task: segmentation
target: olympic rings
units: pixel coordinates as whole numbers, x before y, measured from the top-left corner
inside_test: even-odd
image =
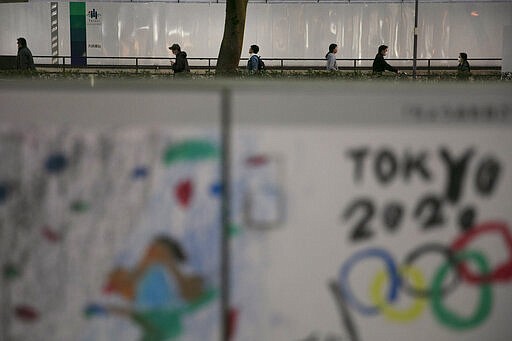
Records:
[[[455,253],[449,248],[440,244],[436,243],[428,243],[430,244],[425,244],[414,250],[405,257],[404,264],[406,266],[411,266],[415,260],[421,256],[425,253],[430,252],[438,252],[444,255],[449,263],[455,266],[457,261],[456,260]],[[412,296],[419,297],[424,297],[424,298],[432,296],[431,290],[425,289],[420,289],[416,287],[411,287],[405,279],[403,285],[404,291]],[[441,289],[442,296],[447,294],[455,289],[459,281],[458,273],[457,272],[455,277],[454,275],[454,280],[450,282],[447,286]]]
[[[485,320],[491,311],[492,305],[492,295],[490,283],[485,283],[480,286],[480,298],[478,306],[473,315],[467,318],[457,316],[456,314],[448,310],[444,307],[442,302],[441,287],[444,279],[451,265],[448,263],[440,267],[434,278],[432,286],[433,295],[432,300],[432,308],[439,321],[449,327],[456,329],[465,329],[475,327]],[[489,273],[490,267],[487,261],[482,254],[476,252],[466,251],[457,255],[457,259],[463,260],[468,259],[473,260],[483,274]]]
[[[397,266],[389,252],[380,248],[371,248],[357,252],[347,259],[340,269],[339,278],[339,284],[342,297],[356,310],[365,315],[373,315],[381,313],[387,318],[396,322],[406,322],[417,318],[424,310],[426,303],[425,299],[430,297],[432,310],[435,316],[443,325],[455,329],[466,329],[475,327],[485,321],[490,314],[493,301],[491,283],[512,281],[512,235],[507,224],[503,222],[490,221],[478,225],[456,238],[449,248],[436,243],[424,244],[407,255],[399,272]],[[372,305],[365,305],[352,294],[349,282],[349,275],[354,265],[366,258],[378,258],[383,260],[386,271],[378,272],[369,286],[369,295]],[[442,301],[444,296],[453,290],[459,284],[459,279],[464,279],[467,283],[479,285],[479,300],[472,315],[468,317],[460,316],[446,308]],[[481,253],[471,250],[465,250],[468,244],[478,236],[494,232],[501,234],[509,253],[509,259],[503,263],[492,269],[485,257]],[[428,290],[423,274],[412,264],[422,255],[430,252],[439,252],[445,256],[446,262],[439,267],[435,273]],[[393,309],[389,304],[397,300],[399,289],[403,289],[415,299],[408,308],[401,310]],[[456,269],[454,280],[443,286],[450,269]],[[468,261],[475,263],[478,273],[472,273],[467,266]],[[387,281],[389,288],[385,299],[382,295],[382,290]]]
[[[342,294],[349,301],[352,306],[363,314],[368,315],[374,315],[379,313],[378,307],[374,306],[366,306],[358,301],[351,292],[348,281],[350,271],[355,264],[356,263],[361,260],[368,257],[374,257],[381,258],[384,262],[387,269],[390,275],[390,288],[388,294],[388,300],[392,302],[397,298],[398,291],[400,284],[400,278],[394,261],[391,255],[385,249],[373,248],[372,249],[364,250],[353,255],[347,260],[342,268],[341,268],[339,280]]]
[[[455,251],[460,251],[472,240],[478,235],[493,232],[501,233],[509,254],[509,259],[507,261],[488,273],[483,275],[476,275],[471,272],[464,263],[460,264],[458,269],[462,277],[467,281],[474,284],[478,284],[490,282],[505,282],[512,279],[512,236],[508,228],[506,223],[502,222],[491,221],[476,226],[461,236],[453,242],[451,248]]]
[[[380,310],[383,315],[384,316],[393,321],[400,322],[407,322],[416,319],[423,311],[427,303],[424,298],[416,298],[409,308],[401,311],[393,308],[389,305],[381,295],[382,287],[388,279],[384,271],[379,271],[375,277],[370,287],[370,297],[372,301]],[[414,267],[409,266],[400,267],[400,274],[405,278],[410,277],[417,288],[424,289],[426,286],[426,282],[424,277],[420,270]]]

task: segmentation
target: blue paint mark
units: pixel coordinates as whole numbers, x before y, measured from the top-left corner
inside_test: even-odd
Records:
[[[149,173],[149,169],[147,167],[143,166],[139,166],[139,167],[134,168],[132,172],[132,178],[135,180],[139,179],[143,179],[147,177]]]
[[[210,188],[210,192],[212,195],[220,197],[222,193],[222,184],[219,182],[215,182],[217,183],[212,184]]]
[[[89,318],[89,317],[96,316],[106,316],[108,313],[107,309],[102,305],[93,303],[88,305],[87,305],[85,309],[84,310],[84,315]]]
[[[6,183],[0,183],[0,204],[2,204],[8,199],[10,192],[9,194],[9,189]]]
[[[57,173],[61,172],[67,168],[68,162],[66,156],[60,153],[56,153],[54,154],[49,156],[45,162],[45,166],[46,170],[50,173]]]

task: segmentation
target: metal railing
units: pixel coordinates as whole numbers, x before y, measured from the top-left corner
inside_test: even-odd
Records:
[[[38,68],[59,69],[63,71],[69,70],[96,69],[132,70],[136,72],[147,70],[162,71],[171,69],[169,61],[174,58],[166,57],[125,57],[109,56],[95,57],[91,56],[80,57],[87,61],[86,65],[72,65],[72,56],[57,56],[35,55],[34,59]],[[325,59],[321,58],[268,58],[262,57],[268,70],[282,71],[316,71],[325,70]],[[440,70],[455,70],[457,65],[457,58],[417,58],[417,70],[429,74],[433,71]],[[341,58],[336,61],[340,71],[363,71],[372,69],[373,58]],[[501,58],[471,58],[470,61],[472,70],[501,71]],[[213,57],[188,58],[191,69],[210,72],[215,69],[217,58]],[[392,65],[404,71],[412,70],[413,58],[386,59]],[[244,69],[248,58],[241,58],[239,67]]]

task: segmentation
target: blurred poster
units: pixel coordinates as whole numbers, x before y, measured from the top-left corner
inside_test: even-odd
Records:
[[[0,172],[1,259],[3,272],[2,285],[2,327],[5,339],[50,340],[216,340],[219,334],[219,217],[220,207],[219,152],[215,134],[208,132],[177,135],[172,129],[123,129],[115,131],[88,131],[65,128],[2,127],[0,134],[0,154],[4,162]]]

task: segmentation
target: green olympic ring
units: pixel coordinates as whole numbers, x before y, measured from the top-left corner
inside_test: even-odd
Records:
[[[451,328],[459,330],[471,328],[477,326],[487,318],[491,311],[493,301],[491,287],[490,283],[482,283],[480,287],[480,296],[478,305],[472,315],[468,317],[463,317],[459,316],[454,312],[446,309],[442,301],[442,284],[448,272],[448,270],[453,266],[448,262],[440,267],[433,279],[432,284],[432,298],[431,305],[435,316],[439,322]],[[491,270],[488,262],[482,254],[474,251],[465,251],[455,255],[457,261],[470,260],[476,264],[482,275],[489,274]]]

